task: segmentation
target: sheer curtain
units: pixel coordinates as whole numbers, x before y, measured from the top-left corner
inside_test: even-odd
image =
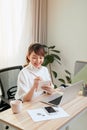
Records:
[[[30,42],[32,38],[32,24],[31,7],[31,1],[33,0],[0,0],[0,68],[10,66],[12,65],[23,64],[25,63],[25,58],[27,47],[28,47]]]
[[[32,5],[32,21],[33,25],[32,28],[33,26],[32,37],[33,35],[32,41],[41,42],[42,43],[46,43],[47,41],[47,0],[32,0],[33,5],[32,3],[33,7]]]

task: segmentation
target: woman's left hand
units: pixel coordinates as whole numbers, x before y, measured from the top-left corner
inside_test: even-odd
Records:
[[[52,94],[54,92],[54,88],[50,87],[52,86],[50,85],[46,86],[42,86],[42,89],[48,93],[48,94]]]

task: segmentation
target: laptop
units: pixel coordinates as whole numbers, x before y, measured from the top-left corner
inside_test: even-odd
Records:
[[[56,93],[46,97],[47,98],[42,99],[41,102],[54,106],[58,107],[56,106],[61,105],[62,105],[70,101],[75,98],[78,94],[78,92],[82,89],[83,85],[83,80],[78,82],[77,82],[66,88],[65,89],[63,93],[59,92],[56,92]]]
[[[59,105],[62,98],[63,94],[57,92],[51,95],[46,96],[45,98],[40,101],[43,103],[45,103],[49,105],[56,106],[57,107]]]
[[[74,83],[70,86],[65,89],[63,95],[62,99],[60,103],[60,105],[63,105],[76,98],[76,96],[78,96],[79,91],[83,89],[84,81],[82,80],[80,81],[79,81],[75,83]]]

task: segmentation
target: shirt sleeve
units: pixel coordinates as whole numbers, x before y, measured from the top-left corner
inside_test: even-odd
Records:
[[[17,91],[15,97],[15,99],[19,99],[23,100],[24,95],[29,91],[29,88],[27,88],[27,81],[25,76],[23,72],[24,71],[21,71],[18,76],[17,87]]]

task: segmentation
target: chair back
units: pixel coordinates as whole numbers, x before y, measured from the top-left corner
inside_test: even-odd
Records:
[[[2,97],[1,95],[2,99],[9,99],[7,100],[12,99],[13,99],[17,90],[17,81],[18,75],[20,71],[23,67],[20,65],[18,66],[14,66],[6,68],[0,69],[0,81],[1,91]]]
[[[77,60],[75,63],[74,75],[76,75],[86,64],[87,66],[87,61],[81,61]]]
[[[72,78],[72,83],[73,83],[83,80],[85,84],[87,81],[87,61],[76,61],[75,64],[74,76]]]

